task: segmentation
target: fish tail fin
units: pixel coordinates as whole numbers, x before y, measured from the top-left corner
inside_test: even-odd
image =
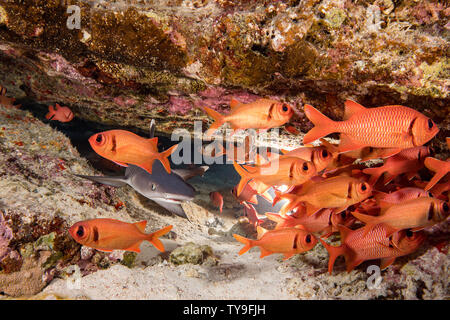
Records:
[[[163,165],[168,174],[172,173],[171,172],[170,164],[168,158],[175,150],[178,146],[178,144],[177,144],[164,151],[159,154],[158,159]]]
[[[383,173],[384,173],[383,169],[380,169],[383,167],[374,167],[372,168],[367,168],[362,171],[365,174],[370,175],[370,178],[368,182],[371,186],[374,186],[375,184]]]
[[[329,134],[334,132],[335,122],[310,105],[304,105],[304,111],[309,120],[314,123],[314,127],[303,137],[303,144],[309,143],[314,141]]]
[[[174,226],[170,225],[157,231],[147,235],[146,239],[160,251],[164,253],[165,249],[162,243],[158,238],[170,232],[173,227]]]
[[[216,111],[212,109],[207,107],[203,107],[203,109],[208,115],[214,119],[214,122],[206,132],[205,135],[208,137],[210,137],[217,129],[223,125],[225,121],[225,117]]]
[[[332,272],[335,261],[339,256],[344,255],[344,257],[346,257],[346,253],[345,246],[343,245],[337,246],[337,247],[330,245],[321,239],[319,239],[329,254],[328,271],[331,276]]]
[[[247,172],[239,165],[235,162],[233,162],[233,165],[238,174],[241,176],[241,179],[237,187],[236,191],[236,195],[239,196],[247,183],[251,180],[251,177],[248,176],[248,172]]]
[[[49,106],[49,111],[46,115],[45,117],[48,121],[49,120],[55,115],[55,110],[53,106]]]
[[[427,191],[431,189],[436,183],[448,173],[446,170],[443,170],[443,161],[441,161],[432,157],[427,157],[424,163],[427,168],[432,171],[436,172],[436,173],[430,181],[429,181],[424,190]]]
[[[241,255],[248,251],[249,249],[253,247],[252,240],[246,238],[237,234],[233,234],[233,236],[235,239],[245,245],[244,246],[239,252],[239,255]]]

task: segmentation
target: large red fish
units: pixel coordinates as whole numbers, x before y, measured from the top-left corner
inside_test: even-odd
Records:
[[[261,253],[260,258],[261,258],[274,253],[284,253],[284,260],[288,259],[295,254],[302,253],[312,249],[316,245],[317,240],[312,234],[305,230],[302,226],[299,225],[292,228],[285,228],[276,230],[264,231],[259,231],[258,233],[263,235],[257,240],[252,240],[233,233],[234,238],[245,245],[240,251],[239,256],[246,252],[251,248],[255,246],[260,247]],[[264,230],[258,226],[258,230]]]
[[[166,171],[169,173],[171,172],[170,164],[168,158],[179,145],[175,145],[163,152],[159,153],[157,147],[158,139],[157,137],[149,139],[141,137],[131,132],[123,130],[111,130],[95,134],[88,139],[91,146],[97,154],[118,164],[125,167],[129,164],[134,164],[152,173],[152,166],[155,159],[159,160],[163,165]]]
[[[162,243],[158,238],[166,234],[172,229],[171,225],[150,234],[145,234],[145,229],[147,221],[143,221],[135,223],[128,223],[113,219],[92,219],[75,223],[69,230],[69,232],[75,241],[85,246],[91,247],[101,251],[109,252],[113,250],[124,250],[136,252],[140,252],[140,244],[145,240],[153,244],[159,251],[164,252],[164,247]]]
[[[322,208],[335,208],[334,213],[340,212],[352,205],[360,202],[371,196],[372,192],[372,188],[368,183],[352,177],[342,176],[337,176],[313,183],[310,182],[304,185],[295,193],[277,194],[276,200],[281,199],[285,199],[290,201],[280,210],[280,214],[284,215],[289,211],[295,208],[302,202],[306,202],[306,212],[308,216],[313,214]]]
[[[292,186],[302,184],[316,174],[316,170],[314,164],[308,161],[295,157],[290,157],[280,156],[279,158],[261,165],[258,165],[253,167],[245,165],[242,167],[235,162],[233,163],[236,170],[241,177],[241,180],[237,187],[237,195],[239,196],[247,183],[253,179],[258,180],[258,194],[262,194],[274,185],[283,185]]]
[[[378,216],[370,216],[354,212],[351,213],[359,220],[367,224],[364,228],[366,234],[380,224],[384,225],[388,236],[402,229],[412,229],[413,231],[417,231],[443,221],[449,216],[449,206],[447,202],[438,199],[426,197],[419,197],[421,198],[412,199],[389,207]]]
[[[353,101],[347,100],[345,103],[345,115],[343,121],[334,121],[325,116],[321,112],[309,105],[305,105],[304,110],[307,117],[314,123],[315,127],[306,134],[303,140],[304,145],[334,132],[341,133],[341,139],[339,147],[340,152],[344,152],[353,150],[368,146],[380,148],[396,148],[401,149],[421,146],[430,140],[438,133],[439,129],[433,121],[416,110],[403,106],[395,105],[373,108],[366,108]]]
[[[386,234],[385,228],[380,225],[374,229],[364,238],[362,227],[354,231],[343,226],[338,227],[341,234],[341,245],[337,247],[331,246],[321,239],[320,240],[329,253],[328,271],[331,275],[335,260],[340,256],[344,255],[347,267],[347,272],[351,271],[365,260],[381,259],[381,269],[385,269],[394,262],[395,258],[409,254],[415,251],[425,241],[425,235],[421,232],[402,231],[399,237],[399,241],[397,246],[393,246],[390,239]]]
[[[203,108],[205,112],[215,120],[215,121],[205,134],[209,137],[220,127],[226,122],[230,123],[233,130],[244,129],[268,129],[280,126],[288,122],[294,113],[293,109],[289,104],[269,99],[259,99],[253,102],[246,104],[241,103],[233,98],[230,103],[231,112],[227,115],[222,115],[210,108],[206,107]]]

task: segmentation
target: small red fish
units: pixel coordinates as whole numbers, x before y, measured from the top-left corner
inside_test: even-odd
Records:
[[[54,107],[50,105],[49,107],[49,111],[46,115],[45,118],[49,120],[57,120],[61,122],[70,122],[74,117],[73,112],[67,107],[66,106],[62,107],[58,104],[56,102],[55,107]]]
[[[383,270],[393,263],[396,257],[404,256],[413,252],[425,241],[425,235],[421,232],[401,231],[399,238],[397,247],[393,246],[390,239],[386,234],[385,228],[381,225],[374,228],[365,238],[362,228],[356,230],[352,230],[343,226],[338,227],[341,234],[341,245],[337,247],[331,246],[321,239],[320,240],[328,252],[329,256],[328,270],[331,275],[333,267],[335,261],[339,256],[344,255],[347,267],[347,272],[350,272],[365,260],[381,259],[381,269]]]
[[[212,192],[209,194],[210,196],[211,201],[214,206],[219,208],[220,213],[222,213],[223,206],[224,200],[223,202],[223,197],[220,193],[216,191],[217,192]]]
[[[244,212],[248,219],[250,224],[251,224],[256,227],[258,225],[264,221],[265,220],[260,219],[258,214],[256,210],[253,205],[249,203],[243,202],[244,208]]]
[[[371,176],[368,184],[374,185],[376,183],[380,176],[384,174],[384,183],[385,185],[392,181],[396,177],[401,174],[408,173],[410,179],[423,167],[425,158],[429,155],[429,147],[421,146],[422,147],[417,147],[405,149],[393,156],[386,159],[383,165],[379,167],[367,168],[362,171],[363,173]]]
[[[386,208],[393,205],[397,204],[413,199],[421,197],[432,197],[432,194],[422,189],[410,187],[406,187],[408,188],[403,188],[389,194],[377,191],[375,195],[375,199],[377,200],[378,205],[382,208]]]
[[[348,99],[345,103],[345,113],[343,121],[334,121],[325,116],[321,112],[309,105],[305,105],[304,110],[307,117],[314,123],[315,127],[304,136],[303,143],[306,144],[332,133],[337,132],[341,133],[339,148],[340,152],[345,152],[369,146],[379,148],[394,148],[403,149],[421,146],[433,138],[440,130],[433,121],[416,110],[403,106],[397,105],[393,105],[374,108],[366,108],[359,104]]]
[[[288,122],[294,113],[293,109],[289,104],[269,99],[259,99],[253,102],[246,104],[242,103],[233,98],[230,103],[231,112],[225,116],[220,114],[211,108],[205,107],[203,109],[208,115],[212,117],[215,121],[207,131],[205,134],[208,138],[220,127],[225,123],[229,122],[233,130],[246,129],[268,129],[280,126]]]
[[[333,210],[329,209],[324,209],[315,214],[316,215],[309,216],[304,213],[297,216],[299,214],[282,216],[276,213],[265,212],[267,218],[277,223],[275,229],[294,227],[297,225],[301,225],[308,231],[314,233],[323,233],[324,237],[328,237],[334,232],[338,231],[337,226],[342,225],[348,226],[355,219],[344,211],[340,213],[333,213]]]
[[[124,222],[114,219],[92,219],[75,223],[69,230],[69,232],[75,241],[85,246],[91,247],[101,251],[109,252],[113,250],[123,250],[136,252],[140,252],[140,244],[145,240],[153,244],[159,251],[164,252],[164,247],[162,243],[158,238],[168,233],[172,228],[172,224],[151,234],[145,234],[145,228],[148,221],[143,221],[135,223],[130,223]]]
[[[0,85],[0,105],[7,108],[15,107],[19,109],[20,105],[14,105],[15,100],[17,99],[13,98],[9,98],[6,96],[7,90],[6,88]]]
[[[257,195],[256,188],[252,188],[253,182],[254,180],[251,181],[245,185],[240,195],[238,197],[237,192],[237,186],[234,187],[231,191],[231,192],[241,204],[244,202],[246,202],[254,204],[258,204],[258,201],[256,195]]]
[[[251,248],[255,246],[260,247],[261,253],[260,258],[261,258],[274,253],[283,253],[284,256],[283,260],[286,260],[295,254],[302,253],[311,250],[316,245],[317,240],[312,234],[308,232],[300,225],[292,228],[286,228],[267,231],[259,226],[257,227],[259,236],[257,240],[252,240],[233,233],[234,238],[245,245],[240,251],[239,256],[246,252]]]
[[[128,164],[134,164],[152,173],[152,167],[153,163],[156,159],[161,162],[168,173],[171,173],[170,162],[169,164],[168,158],[175,150],[178,145],[174,145],[164,152],[159,153],[157,147],[158,141],[157,137],[149,139],[141,137],[131,132],[123,130],[111,130],[92,135],[89,139],[89,142],[94,151],[101,156],[127,168]]]

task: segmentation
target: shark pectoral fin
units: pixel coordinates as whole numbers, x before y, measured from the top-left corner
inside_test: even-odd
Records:
[[[161,199],[151,199],[162,207],[175,214],[181,217],[188,219],[188,218],[183,208],[182,207],[179,203],[169,202],[165,201]]]

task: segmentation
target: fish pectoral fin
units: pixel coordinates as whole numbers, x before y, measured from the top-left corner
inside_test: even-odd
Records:
[[[147,222],[148,221],[144,220],[139,222],[134,223],[134,224],[138,229],[140,231],[144,233],[145,232],[146,224],[147,226]]]
[[[308,204],[306,204],[306,212],[307,216],[311,216],[320,210],[321,208],[316,207]]]
[[[351,151],[364,147],[365,146],[360,144],[356,142],[355,142],[347,135],[343,133],[341,133],[340,136],[340,142],[338,147],[339,153],[341,153]]]
[[[389,266],[395,261],[395,257],[391,258],[382,258],[381,260],[380,269],[383,270],[387,268]]]
[[[273,254],[274,253],[262,247],[260,247],[261,255],[260,253],[260,258],[262,258],[269,255]]]
[[[361,264],[364,260],[360,259],[350,259],[348,263],[347,264],[347,271],[348,273],[355,269],[357,266]]]
[[[285,253],[283,258],[283,262],[284,261],[292,257],[295,253],[289,252],[290,253]]]
[[[140,245],[142,241],[139,241],[137,242],[128,248],[125,249],[125,250],[139,253],[141,251],[140,249]]]
[[[120,166],[124,167],[128,167],[129,166],[125,163],[114,161],[113,162]]]

